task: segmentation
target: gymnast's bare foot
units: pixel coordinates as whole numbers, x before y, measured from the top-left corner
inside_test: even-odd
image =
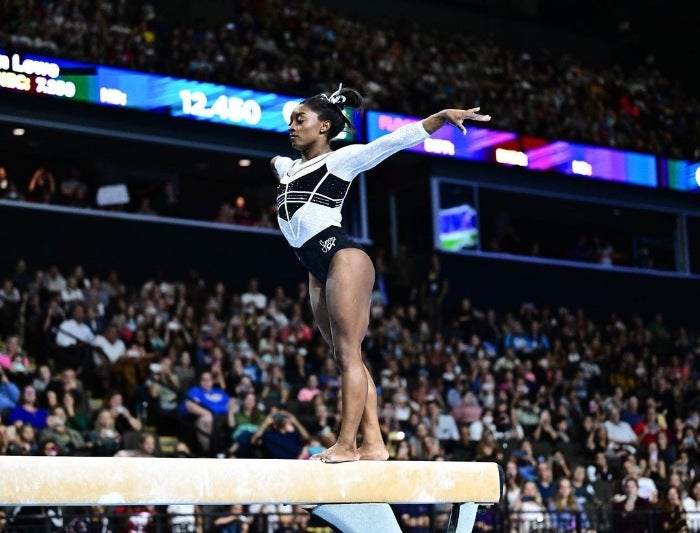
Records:
[[[360,460],[382,461],[386,461],[389,457],[389,452],[383,444],[370,445],[372,444],[363,444],[358,450],[360,456]]]
[[[326,450],[317,454],[311,456],[310,460],[319,460],[325,463],[339,463],[357,461],[361,458],[356,448],[352,447],[344,446],[338,443],[337,443]]]

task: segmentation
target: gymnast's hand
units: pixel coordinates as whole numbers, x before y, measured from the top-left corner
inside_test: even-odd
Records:
[[[464,134],[466,134],[466,129],[462,123],[467,120],[482,121],[490,121],[492,116],[478,113],[481,107],[476,107],[464,110],[458,109],[447,109],[443,110],[447,122],[456,126]]]
[[[430,116],[423,120],[423,126],[430,135],[447,123],[451,124],[458,128],[465,135],[467,131],[463,123],[466,120],[471,120],[485,122],[491,120],[491,116],[478,113],[480,107],[466,109],[445,109],[435,114]]]

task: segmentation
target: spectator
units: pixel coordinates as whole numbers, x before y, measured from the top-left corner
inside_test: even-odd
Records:
[[[636,452],[636,447],[638,444],[638,438],[632,427],[627,423],[621,420],[620,415],[620,409],[617,407],[611,407],[608,411],[608,417],[604,423],[608,438],[618,449],[623,449],[632,454]]]
[[[584,465],[579,464],[574,467],[571,482],[573,492],[575,498],[581,506],[588,504],[596,503],[597,499],[595,490],[593,486],[589,481],[587,477],[586,469]]]
[[[15,453],[22,455],[36,455],[39,450],[38,434],[39,432],[32,424],[27,422],[17,424],[17,430],[16,449]]]
[[[151,432],[144,431],[138,434],[137,447],[134,449],[122,449],[116,452],[114,456],[121,457],[156,457],[158,453],[157,437]]]
[[[558,482],[554,493],[547,506],[552,524],[556,531],[561,532],[588,532],[592,531],[590,522],[586,512],[581,504],[575,497],[570,480],[566,478],[561,478]]]
[[[5,279],[0,287],[0,336],[8,335],[17,330],[21,306],[21,296],[20,292],[11,279]]]
[[[251,440],[264,421],[266,415],[264,411],[260,409],[257,396],[254,391],[249,391],[244,397],[240,408],[237,401],[230,402],[228,413],[228,426],[231,431],[230,446],[228,452],[232,455],[239,458],[249,458],[253,456],[253,451],[251,445]]]
[[[147,417],[149,425],[154,425],[160,432],[167,432],[169,426],[177,422],[177,411],[183,392],[178,377],[174,372],[172,360],[169,356],[162,356],[158,361],[149,365],[149,374],[146,380],[142,398],[147,402]]]
[[[678,455],[678,459],[670,465],[671,470],[679,474],[683,483],[686,484],[690,482],[696,475],[695,465],[691,463],[688,451],[684,450],[680,450]]]
[[[89,431],[86,440],[86,446],[90,448],[92,456],[108,457],[113,456],[122,448],[123,444],[122,436],[116,428],[114,416],[109,408],[103,408],[98,412],[93,430]]]
[[[613,526],[615,530],[624,533],[650,533],[653,527],[651,511],[654,509],[654,505],[648,500],[639,496],[639,487],[636,479],[628,477],[623,481],[624,493],[616,495],[613,499],[613,508],[612,512]]]
[[[294,415],[285,411],[278,411],[268,415],[251,439],[252,444],[260,444],[265,458],[284,459],[295,459],[299,457],[310,436],[307,431]]]
[[[223,429],[228,413],[232,399],[225,391],[214,386],[213,377],[211,371],[202,371],[199,377],[199,384],[192,387],[186,391],[184,400],[181,407],[181,415],[192,417],[197,431],[197,438],[200,448],[200,452],[205,455],[218,452],[220,437],[219,432]]]
[[[535,471],[536,476],[535,483],[543,502],[547,504],[554,494],[555,493],[556,485],[553,480],[552,468],[547,460],[540,460],[537,465]]]
[[[415,433],[409,436],[409,444],[412,449],[412,456],[418,460],[435,460],[440,454],[440,445],[438,440],[430,433],[425,423],[419,422],[415,429]],[[485,457],[488,453],[486,444],[482,449]]]
[[[166,507],[166,511],[168,518],[169,531],[173,533],[195,533],[201,531],[201,506],[190,504],[171,504]]]
[[[659,514],[658,521],[661,531],[668,532],[687,533],[689,530],[687,513],[682,504],[678,490],[674,487],[669,487],[659,506]]]
[[[64,306],[67,308],[75,302],[85,302],[85,295],[78,283],[78,279],[72,275],[66,279],[66,286],[60,293],[61,300]]]
[[[92,344],[95,338],[95,334],[85,322],[86,314],[85,304],[78,302],[72,306],[71,318],[65,320],[58,326],[55,341],[57,348],[57,363],[60,369],[71,368],[77,371],[87,370],[88,365],[92,364]]]
[[[476,395],[471,391],[467,390],[457,402],[452,405],[452,413],[453,417],[457,423],[470,424],[474,423],[480,420],[483,413],[483,410]],[[450,392],[451,392],[456,389],[451,389]]]
[[[307,378],[306,383],[304,387],[300,388],[297,394],[297,400],[301,402],[311,402],[317,395],[322,394],[322,390],[318,387],[318,377],[314,374],[310,374]]]
[[[293,506],[285,504],[253,504],[248,507],[248,514],[252,521],[250,531],[257,531],[265,533],[276,533],[280,531],[293,531],[294,517],[294,510]]]
[[[96,336],[93,345],[93,362],[95,369],[95,375],[100,380],[96,383],[93,383],[93,391],[98,392],[105,392],[111,385],[111,375],[112,365],[118,362],[126,353],[126,346],[123,340],[119,337],[119,333],[116,324],[109,324],[104,331]]]
[[[646,499],[655,504],[659,501],[659,492],[655,482],[647,473],[643,459],[637,459],[636,455],[631,454],[626,457],[622,467],[622,472],[623,478],[634,478],[637,482],[639,496]]]
[[[522,490],[512,509],[510,517],[511,527],[511,533],[529,533],[532,531],[547,529],[550,525],[546,509],[536,485],[533,481],[525,481],[523,485]]]
[[[662,427],[659,422],[659,417],[655,405],[652,403],[647,406],[644,419],[636,424],[633,428],[638,437],[640,446],[647,446],[651,443],[657,441],[658,435],[661,432],[666,432],[666,428]]]
[[[638,397],[632,393],[626,400],[624,409],[621,412],[621,420],[628,423],[636,431],[636,426],[646,418],[643,415],[639,413],[639,404]]]
[[[431,433],[435,437],[442,443],[448,446],[459,440],[459,433],[456,421],[451,414],[444,412],[437,397],[432,395],[427,397],[428,418],[430,422]]]
[[[46,388],[44,393],[45,403],[50,407],[60,404],[66,408],[67,413],[70,418],[87,416],[89,408],[87,394],[83,387],[82,382],[78,380],[76,371],[70,368],[62,370],[58,379],[52,379]]]
[[[17,404],[20,399],[20,391],[16,384],[11,381],[6,373],[4,368],[0,365],[0,420],[3,413],[10,412]]]
[[[512,455],[506,462],[505,471],[505,495],[508,508],[512,509],[519,498],[524,480],[519,471],[517,459]]]
[[[173,372],[180,384],[181,389],[185,391],[189,390],[197,382],[196,369],[194,366],[190,352],[184,349],[179,355],[173,367]]]
[[[29,424],[39,431],[46,427],[48,412],[44,409],[38,406],[37,402],[36,391],[32,385],[25,385],[18,401],[17,405],[10,410],[7,419],[8,423],[15,424]]]
[[[229,506],[223,506],[213,509],[212,527],[214,532],[219,533],[248,533],[251,520],[244,513],[243,505],[239,504],[234,504]],[[205,509],[210,509],[210,506]]]
[[[683,507],[686,513],[688,530],[693,532],[700,531],[700,477],[694,479],[690,485],[689,493],[682,501]]]
[[[25,197],[28,201],[43,203],[52,203],[56,190],[55,180],[52,172],[40,166],[33,174],[28,185]]]
[[[280,407],[286,404],[289,397],[291,386],[287,380],[282,367],[277,364],[268,365],[268,374],[261,394],[261,398],[267,407]]]
[[[26,381],[26,377],[32,375],[34,371],[34,366],[31,360],[23,353],[19,339],[16,335],[11,335],[6,342],[4,353],[0,353],[0,367],[9,373],[15,380]]]
[[[129,408],[124,403],[124,398],[122,393],[118,390],[111,390],[106,394],[101,408],[110,410],[114,419],[114,423],[117,430],[122,434],[124,434],[129,431],[141,431],[143,425],[141,420],[131,412]]]
[[[606,481],[611,482],[615,477],[615,473],[610,469],[606,454],[600,451],[595,453],[593,463],[587,466],[587,477],[591,482],[600,481]]]
[[[63,406],[57,405],[51,409],[50,415],[47,419],[47,426],[39,433],[39,441],[43,443],[48,440],[55,443],[59,448],[61,455],[73,455],[82,450],[86,446],[85,441],[80,432],[67,426],[67,416]]]
[[[248,283],[248,288],[241,296],[241,302],[244,307],[251,303],[257,311],[264,311],[267,306],[267,296],[261,292],[260,292],[258,280],[257,278],[251,278]]]

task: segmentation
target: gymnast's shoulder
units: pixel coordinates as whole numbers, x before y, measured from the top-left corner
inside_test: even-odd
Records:
[[[270,162],[271,167],[274,174],[277,179],[281,179],[281,178],[291,167],[294,162],[294,160],[288,157],[284,156],[277,155],[272,158]]]

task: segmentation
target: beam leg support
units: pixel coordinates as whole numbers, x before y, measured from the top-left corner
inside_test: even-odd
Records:
[[[470,502],[459,504],[454,503],[450,516],[447,529],[447,533],[471,533],[473,529],[478,508],[478,504]]]
[[[387,533],[401,533],[401,529],[389,504],[385,503],[368,503],[366,504],[320,504],[309,512],[314,515],[324,520],[342,533],[366,533],[372,531]]]

